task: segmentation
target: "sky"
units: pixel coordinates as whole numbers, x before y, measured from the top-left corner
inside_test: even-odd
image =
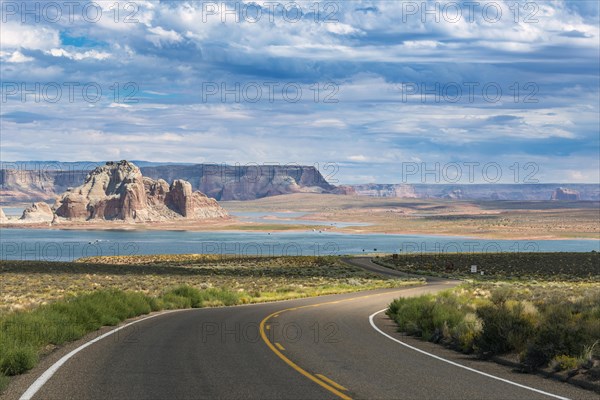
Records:
[[[598,1],[463,1],[311,1],[307,2],[223,1],[83,1],[29,2],[1,0],[0,37],[0,161],[26,160],[93,161],[132,159],[165,162],[248,164],[295,164],[316,166],[332,183],[489,183],[600,182],[600,22]]]

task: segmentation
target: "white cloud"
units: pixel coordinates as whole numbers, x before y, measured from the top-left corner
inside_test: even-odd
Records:
[[[73,52],[66,50],[62,48],[54,48],[46,52],[46,54],[49,54],[55,57],[63,57],[74,60],[78,61],[86,59],[106,60],[111,57],[111,54],[105,52],[101,52],[96,50],[91,50],[83,52]]]
[[[356,162],[365,162],[369,160],[366,156],[362,155],[353,155],[348,157],[348,160]]]
[[[20,24],[9,22],[3,23],[2,24],[0,39],[0,48],[5,49],[17,49],[21,48],[33,50],[45,50],[59,45],[60,41],[58,31],[49,27]]]
[[[155,46],[160,47],[163,45],[168,44],[180,42],[183,39],[181,35],[173,30],[166,30],[159,26],[157,27],[152,27],[147,30],[153,34],[147,36],[148,40],[152,42]]]
[[[11,63],[22,63],[29,62],[34,60],[34,58],[23,55],[20,51],[16,50],[12,54],[7,52],[0,52],[0,58],[4,59],[6,62]]]
[[[350,25],[342,23],[328,23],[325,25],[327,30],[332,33],[340,35],[359,34],[364,34],[364,32],[359,29],[354,28]]]

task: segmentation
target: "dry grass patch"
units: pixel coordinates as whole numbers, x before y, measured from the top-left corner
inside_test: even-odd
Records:
[[[270,301],[371,289],[396,287],[419,282],[415,280],[388,279],[342,262],[336,257],[227,257],[211,255],[154,255],[146,256],[88,258],[74,263],[56,262],[2,261],[0,267],[3,291],[0,295],[0,312],[28,309],[67,297],[106,289],[129,290],[157,297],[167,288],[188,285],[199,289],[224,288],[241,294],[243,303]]]

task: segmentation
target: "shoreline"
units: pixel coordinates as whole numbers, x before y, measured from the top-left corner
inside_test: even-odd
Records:
[[[292,233],[312,231],[314,229],[323,228],[320,233],[332,233],[350,235],[411,235],[437,237],[455,237],[474,240],[516,240],[520,241],[531,240],[587,240],[594,241],[600,239],[582,236],[565,236],[536,234],[532,235],[506,235],[501,233],[473,234],[465,234],[461,232],[451,232],[433,233],[426,230],[417,230],[413,229],[405,230],[384,228],[378,229],[376,224],[372,225],[370,230],[349,227],[339,228],[331,227],[328,221],[323,221],[323,225],[281,224],[275,226],[229,219],[228,221],[214,220],[195,221],[182,224],[181,221],[128,223],[103,221],[99,222],[86,222],[76,221],[57,224],[50,224],[41,222],[7,223],[0,223],[0,229],[22,229],[72,231],[129,231],[133,232],[156,231],[183,232],[196,232],[243,233],[247,232],[258,233]],[[203,226],[197,226],[198,222],[202,222]],[[227,229],[228,225],[233,228]]]

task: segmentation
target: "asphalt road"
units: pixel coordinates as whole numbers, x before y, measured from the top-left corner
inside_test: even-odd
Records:
[[[344,398],[387,399],[548,399],[552,397],[452,365],[396,343],[373,328],[368,317],[387,306],[393,298],[434,292],[451,287],[457,283],[440,279],[431,279],[425,286],[411,288],[378,290],[366,292],[246,306],[189,310],[161,315],[138,323],[91,345],[70,358],[35,394],[34,399],[220,399],[321,399]],[[530,375],[516,374],[496,365],[469,360],[456,353],[445,353],[441,353],[475,369],[556,395],[571,398],[599,398],[592,393],[561,383]],[[374,318],[374,323],[385,332],[403,341],[412,339],[402,338],[382,312]],[[362,259],[354,262],[370,270],[397,274]],[[431,344],[415,342],[426,349]]]

